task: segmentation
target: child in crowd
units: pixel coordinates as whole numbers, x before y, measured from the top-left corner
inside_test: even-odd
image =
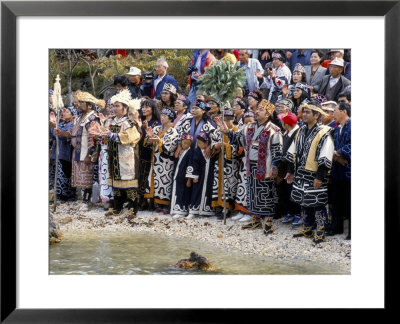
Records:
[[[193,140],[193,136],[185,132],[181,137],[181,144],[182,150],[178,158],[175,159],[175,170],[173,179],[173,183],[170,214],[172,215],[174,219],[180,218],[188,215],[189,211],[189,207],[191,196],[191,186],[192,186],[190,178],[186,178],[186,174],[191,160],[194,149],[191,149],[191,145]]]
[[[211,206],[214,175],[214,171],[215,157],[209,158],[206,154],[206,149],[209,149],[211,143],[209,136],[204,132],[200,132],[196,139],[197,147],[194,149],[192,158],[187,170],[186,177],[193,181],[192,190],[189,208],[189,214],[186,219],[191,219],[197,216],[214,216],[213,209]]]

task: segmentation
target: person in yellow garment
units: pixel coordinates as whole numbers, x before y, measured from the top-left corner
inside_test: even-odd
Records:
[[[318,244],[326,240],[326,229],[328,221],[326,206],[328,202],[328,174],[331,168],[334,148],[334,143],[331,134],[332,128],[318,122],[321,116],[326,115],[319,102],[312,101],[307,104],[303,104],[301,108],[303,115],[304,125],[300,128],[286,153],[285,159],[289,162],[287,172],[285,179],[289,185],[293,183],[291,194],[291,200],[301,206],[301,213],[303,220],[303,230],[293,236],[295,237],[306,237],[313,238],[314,243]],[[314,235],[313,228],[315,223],[317,228]]]
[[[129,110],[135,107],[136,101],[132,99],[130,92],[126,89],[119,92],[111,98],[111,103],[114,111],[115,117],[107,120],[103,126],[92,123],[88,133],[104,138],[107,142],[108,156],[108,184],[113,187],[114,202],[114,206],[104,215],[109,216],[117,216],[123,214],[123,204],[126,198],[128,201],[128,210],[125,214],[129,221],[136,216],[137,208],[137,200],[138,176],[135,171],[135,164],[139,162],[135,156],[134,148],[139,141],[141,136],[134,122],[129,117]]]

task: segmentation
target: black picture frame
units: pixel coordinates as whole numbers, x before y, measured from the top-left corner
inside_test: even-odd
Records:
[[[396,298],[391,297],[395,291],[398,280],[397,268],[389,265],[398,254],[396,250],[389,252],[393,243],[393,239],[399,237],[399,157],[400,152],[399,139],[400,89],[399,85],[400,67],[400,0],[395,1],[221,1],[141,1],[119,2],[106,1],[102,2],[76,1],[67,2],[51,1],[2,1],[1,6],[1,157],[1,322],[8,323],[143,323],[154,322],[161,323],[236,322],[243,314],[244,310],[220,309],[209,311],[190,309],[60,309],[16,309],[16,276],[16,178],[17,151],[16,124],[16,20],[18,16],[190,16],[194,13],[198,16],[260,16],[260,12],[271,16],[385,16],[385,22],[385,157],[385,189],[385,310],[393,310]],[[273,317],[266,316],[266,310],[246,310],[254,321],[266,320]],[[383,172],[379,170],[374,176],[382,176]],[[374,47],[367,43],[365,47]],[[377,192],[383,188],[376,188]],[[382,101],[377,101],[378,106]]]

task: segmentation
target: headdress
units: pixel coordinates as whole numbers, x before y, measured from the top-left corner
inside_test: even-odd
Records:
[[[220,104],[218,100],[212,97],[209,97],[205,99],[206,103],[213,102],[219,106]]]
[[[71,106],[64,107],[69,110],[73,116],[77,117],[78,115],[78,113],[76,109],[72,104]]]
[[[275,109],[275,107],[272,103],[265,99],[264,99],[258,104],[258,108],[259,107],[266,109],[266,111],[270,114],[268,115],[272,115]]]
[[[323,110],[334,111],[334,108],[330,106],[332,105],[337,106],[337,103],[334,101],[328,101],[321,103],[321,105]]]
[[[308,89],[307,85],[305,83],[301,82],[297,82],[295,85],[295,88],[298,88],[302,90],[307,93],[308,93],[309,90]]]
[[[179,100],[183,102],[185,106],[189,107],[190,105],[190,99],[189,101],[188,97],[183,94],[179,94],[177,100]]]
[[[115,95],[111,97],[110,102],[112,104],[116,103],[114,102],[119,102],[124,104],[128,106],[130,110],[130,111],[134,112],[140,109],[140,99],[132,99],[130,91],[128,89],[124,89],[119,92]]]
[[[193,104],[193,108],[194,106],[198,107],[203,110],[206,111],[206,103],[202,100],[196,99]]]
[[[291,101],[293,100],[288,99],[284,98],[286,99],[281,99],[281,100],[277,102],[277,104],[282,105],[286,107],[288,111],[292,111],[292,110],[294,106],[293,102]]]
[[[322,104],[327,102],[327,98],[324,95],[320,94],[316,94],[313,98],[312,96],[312,100],[316,101]]]
[[[193,141],[193,136],[191,134],[187,133],[183,133],[181,137],[181,140],[189,140]]]
[[[166,115],[172,120],[173,120],[177,117],[176,116],[175,112],[168,107],[166,107],[159,113],[162,114]]]
[[[293,73],[296,72],[305,73],[305,70],[304,66],[299,63],[296,63],[294,68]]]
[[[287,61],[286,60],[284,53],[281,51],[275,51],[272,53],[272,57],[274,60],[274,58],[278,59],[283,62]]]
[[[174,94],[178,93],[177,92],[177,90],[175,86],[170,83],[165,83],[163,88],[162,90],[168,91]]]
[[[233,111],[229,110],[231,109],[225,109],[224,112],[224,117],[232,117],[233,119],[234,115]]]
[[[298,120],[297,116],[294,113],[290,112],[289,113],[285,115],[286,114],[278,114],[277,116],[280,120],[289,125],[292,126],[296,125]]]
[[[253,112],[249,110],[250,111],[245,112],[243,116],[244,120],[246,118],[254,118],[254,114]]]
[[[242,109],[243,109],[247,111],[247,104],[240,98],[236,98],[234,102],[234,103],[238,104],[241,108]]]
[[[248,96],[249,97],[251,97],[257,101],[260,102],[262,98],[261,97],[258,93],[254,92],[250,92]]]
[[[77,96],[78,101],[84,102],[88,102],[98,106],[103,109],[104,107],[105,109],[105,104],[106,104],[104,100],[101,100],[94,97],[94,96],[87,92],[83,92],[79,90],[78,89],[75,93],[76,98]]]
[[[312,101],[308,103],[305,103],[301,104],[301,108],[307,108],[311,110],[317,111],[318,112],[322,115],[324,116],[328,116],[328,114],[324,112],[320,106],[321,106],[318,102]]]
[[[209,140],[209,139],[208,135],[204,132],[200,132],[197,136],[197,140],[198,139],[204,142],[208,142]]]

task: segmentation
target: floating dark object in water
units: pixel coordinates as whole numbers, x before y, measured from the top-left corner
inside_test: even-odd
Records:
[[[204,271],[214,271],[215,267],[204,257],[194,252],[191,252],[190,257],[189,259],[182,259],[175,264],[176,267],[187,269],[198,269]]]

